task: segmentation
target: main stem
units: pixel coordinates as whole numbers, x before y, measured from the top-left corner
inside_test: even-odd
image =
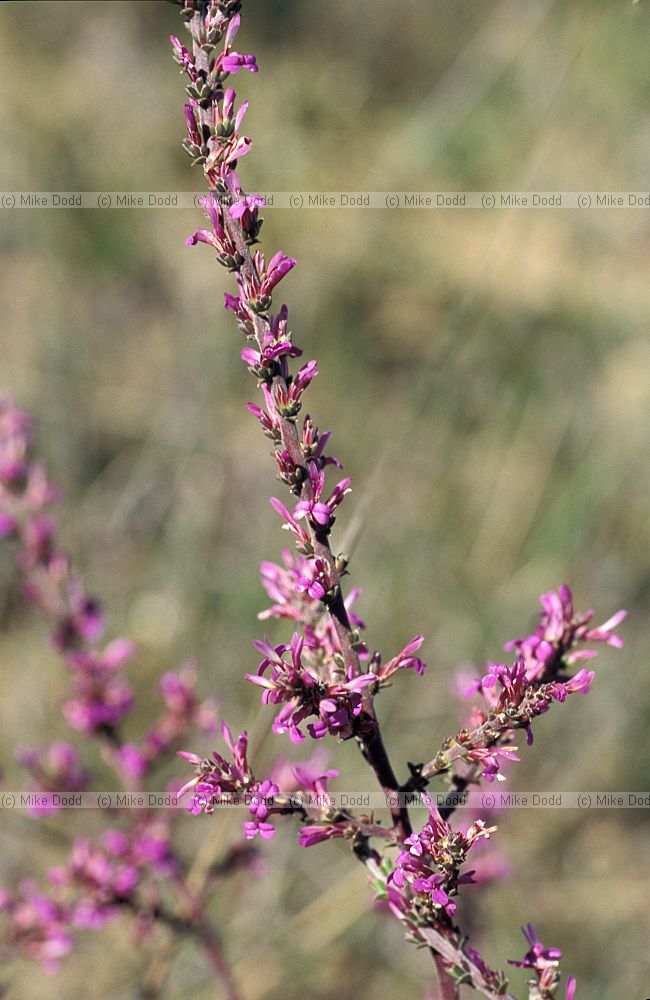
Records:
[[[362,672],[353,637],[338,570],[327,532],[309,525],[314,555],[325,562],[335,595],[328,608],[336,634],[346,673],[356,677]],[[385,792],[398,792],[400,786],[385,746],[371,697],[365,697],[363,714],[357,722],[356,737],[363,755],[373,770],[380,785]],[[301,469],[300,499],[311,500],[313,491],[308,468],[302,449],[295,422],[280,416],[280,429],[282,445],[288,452],[297,469]],[[241,259],[240,272],[244,278],[254,282],[259,280],[242,225],[225,211],[223,215],[225,227]],[[210,63],[201,43],[202,13],[197,10],[190,22],[195,66],[208,70]],[[412,830],[407,808],[392,803],[390,810],[394,827],[403,840]],[[256,340],[261,348],[270,324],[264,316],[254,315],[253,323]],[[287,389],[286,381],[280,375],[276,375],[274,381],[280,388]],[[206,120],[208,112],[200,111]]]

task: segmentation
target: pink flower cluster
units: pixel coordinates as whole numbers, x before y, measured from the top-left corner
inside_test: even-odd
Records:
[[[465,834],[453,830],[441,815],[430,797],[428,801],[429,815],[428,821],[420,832],[412,834],[404,840],[405,850],[398,855],[395,869],[388,878],[388,883],[400,890],[409,884],[422,902],[423,898],[434,911],[442,909],[448,918],[456,914],[456,903],[450,898],[456,894],[459,885],[473,882],[473,871],[460,873],[470,849],[479,838],[489,838],[496,828],[487,828],[484,822],[479,820],[472,824]]]
[[[596,656],[598,651],[582,647],[583,643],[603,643],[620,649],[623,641],[613,630],[627,615],[621,610],[600,627],[588,627],[594,612],[574,613],[571,590],[564,584],[558,591],[542,595],[541,601],[543,609],[540,624],[532,635],[506,643],[505,650],[515,649],[519,657],[512,666],[487,661],[487,672],[463,691],[466,696],[481,695],[484,703],[471,709],[470,729],[461,731],[456,738],[456,745],[442,755],[448,760],[459,759],[480,764],[482,768],[481,776],[490,781],[503,779],[499,760],[518,760],[515,748],[501,745],[511,739],[515,729],[525,729],[528,745],[533,743],[532,720],[545,713],[553,702],[564,703],[570,694],[588,694],[595,675],[594,671],[582,668],[572,675],[568,673],[575,664]]]
[[[86,838],[76,839],[66,866],[51,869],[47,872],[48,892],[42,892],[32,880],[22,883],[16,892],[0,891],[0,921],[4,919],[3,937],[9,951],[35,958],[47,973],[57,972],[60,959],[70,952],[74,945],[75,931],[85,929],[98,930],[128,909],[138,917],[141,931],[151,924],[161,903],[164,882],[178,874],[179,865],[171,850],[167,823],[146,817],[128,831],[108,829],[96,847]]]
[[[68,556],[57,545],[55,521],[46,510],[59,494],[49,483],[43,468],[31,460],[32,420],[7,397],[0,398],[0,532],[14,543],[24,593],[44,615],[50,627],[53,644],[65,659],[71,690],[61,705],[64,722],[97,746],[126,792],[142,791],[141,783],[167,755],[188,740],[193,729],[213,733],[216,722],[215,700],[200,701],[196,692],[197,674],[192,663],[164,675],[159,684],[163,705],[161,715],[139,743],[124,742],[121,725],[133,706],[133,691],[122,670],[134,654],[134,643],[125,637],[102,644],[104,618],[97,600],[88,596],[80,578],[72,571]],[[123,806],[124,828],[107,830],[98,845],[85,838],[76,839],[66,865],[47,872],[48,890],[39,889],[34,882],[24,882],[14,891],[0,889],[0,958],[18,953],[37,959],[46,971],[55,972],[60,958],[73,948],[76,929],[100,929],[107,920],[129,911],[139,934],[160,920],[205,940],[207,924],[196,924],[162,908],[162,885],[171,878],[182,888],[185,875],[172,843],[173,823],[184,814],[164,806],[154,812]],[[23,747],[16,752],[17,762],[29,772],[30,811],[35,816],[54,814],[62,795],[88,789],[92,777],[75,745],[60,739],[43,748]],[[163,802],[170,798],[176,782],[163,793]],[[186,907],[186,887],[180,905]]]
[[[590,627],[595,612],[591,610],[575,614],[571,589],[564,583],[557,592],[552,591],[539,597],[542,608],[539,624],[533,633],[525,638],[512,640],[504,645],[505,651],[515,649],[525,662],[527,678],[532,682],[543,676],[547,679],[561,669],[596,656],[598,651],[576,647],[592,643],[604,643],[618,649],[622,648],[623,640],[613,631],[625,618],[628,613],[622,609],[600,626]]]

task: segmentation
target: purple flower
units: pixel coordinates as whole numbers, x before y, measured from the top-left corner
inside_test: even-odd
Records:
[[[177,795],[180,799],[191,791],[193,795],[187,808],[195,815],[203,811],[210,813],[214,811],[212,797],[230,793],[239,794],[250,791],[253,776],[247,759],[248,737],[246,732],[241,732],[235,741],[229,725],[222,720],[221,729],[223,738],[231,754],[231,761],[214,750],[211,758],[201,758],[195,754],[184,751],[177,751],[177,755],[194,765],[196,769],[194,777],[178,790]]]
[[[229,235],[223,220],[223,212],[220,201],[211,193],[203,197],[200,201],[212,226],[212,230],[199,229],[185,241],[187,246],[193,246],[200,242],[213,247],[222,263],[232,267],[238,258],[236,246]]]
[[[260,295],[269,295],[275,287],[282,279],[296,264],[296,260],[288,257],[281,252],[278,251],[270,261],[265,273],[262,277],[262,282],[260,288]]]
[[[412,669],[421,676],[423,675],[426,667],[425,663],[420,658],[413,655],[421,646],[424,640],[424,636],[420,634],[413,638],[401,652],[395,657],[380,667],[379,665],[370,667],[376,673],[379,680],[386,681],[401,669]]]
[[[299,830],[298,835],[299,845],[303,847],[309,847],[327,840],[345,837],[345,826],[333,824],[331,825],[314,825],[304,826]]]
[[[197,147],[197,154],[202,146],[202,138],[197,127],[197,121],[196,110],[198,106],[194,100],[184,105],[184,115],[188,131],[189,138],[194,147]]]
[[[229,215],[234,219],[243,220],[247,215],[256,214],[258,209],[266,205],[266,201],[261,195],[255,194],[246,195],[240,192],[235,195],[236,199],[229,209]]]
[[[300,549],[307,550],[311,549],[311,540],[309,534],[297,522],[296,518],[294,518],[280,500],[274,497],[270,497],[270,502],[273,507],[280,515],[285,522],[284,527],[291,531],[295,536]]]
[[[251,54],[243,54],[235,52],[231,52],[220,59],[219,65],[222,72],[229,73],[236,73],[241,69],[246,69],[253,73],[257,73],[259,69],[256,62],[255,56]]]
[[[197,73],[193,58],[189,50],[180,41],[176,36],[170,35],[169,38],[172,45],[174,59],[186,72],[190,80],[194,82],[197,78]]]
[[[503,776],[500,772],[500,764],[498,758],[509,760],[520,761],[516,747],[502,747],[494,746],[489,748],[478,748],[470,750],[467,755],[468,759],[479,763],[483,766],[482,777],[490,783],[497,779],[503,781]]]
[[[319,773],[312,768],[309,764],[305,763],[293,767],[293,773],[300,789],[310,792],[318,796],[327,797],[327,783],[330,778],[334,778],[339,776],[339,771],[332,769]]]
[[[338,469],[342,468],[341,464],[335,457],[329,457],[324,455],[324,450],[331,436],[331,432],[327,431],[321,434],[310,418],[306,415],[303,426],[301,446],[304,456],[309,461],[315,461],[320,469],[328,465],[335,465]]]
[[[298,593],[306,593],[313,601],[322,601],[332,586],[328,566],[322,558],[317,558],[308,562],[297,578],[295,588]]]
[[[258,834],[262,839],[271,840],[275,835],[275,828],[272,823],[261,822],[257,821],[248,821],[243,823],[243,829],[246,839],[253,840]]]
[[[333,522],[334,511],[341,502],[346,494],[350,492],[349,486],[352,481],[348,476],[336,485],[327,501],[322,501],[321,497],[325,480],[324,470],[320,469],[314,461],[309,464],[309,471],[311,486],[311,496],[307,499],[299,501],[295,507],[294,515],[297,520],[307,516],[319,528],[329,528]]]
[[[302,356],[302,351],[292,343],[286,325],[287,310],[284,306],[278,317],[273,317],[275,322],[270,324],[268,329],[265,333],[261,344],[257,350],[253,348],[244,348],[241,352],[242,359],[250,366],[254,373],[261,377],[264,375],[265,370],[276,370],[278,359]]]
[[[510,964],[519,968],[523,968],[544,969],[548,964],[556,966],[559,961],[562,957],[562,951],[557,948],[545,948],[538,939],[533,925],[529,923],[520,929],[530,947],[524,958],[520,961],[508,960]]]
[[[508,960],[510,964],[519,968],[533,969],[535,977],[531,985],[537,985],[539,995],[543,997],[555,996],[560,980],[560,975],[558,967],[562,954],[561,950],[557,948],[545,948],[538,939],[533,925],[529,924],[521,930],[530,948],[521,961]],[[569,977],[566,986],[566,1000],[572,1000],[575,993],[575,977]]]
[[[566,682],[556,682],[552,685],[554,694],[557,700],[562,702],[566,699],[566,695],[571,693],[586,694],[590,692],[591,688],[591,684],[595,676],[594,672],[583,668],[576,674]]]
[[[279,441],[281,438],[281,422],[276,410],[275,405],[270,390],[266,384],[262,383],[261,388],[264,396],[266,407],[266,411],[262,409],[257,405],[252,403],[247,403],[247,409],[254,415],[261,425],[264,432],[265,436],[274,441]]]

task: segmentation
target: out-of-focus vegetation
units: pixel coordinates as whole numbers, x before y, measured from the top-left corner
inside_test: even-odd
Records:
[[[300,265],[284,284],[297,341],[322,368],[308,405],[322,427],[330,427],[355,490],[337,524],[356,539],[350,580],[363,586],[369,641],[390,656],[419,629],[426,634],[427,677],[400,677],[379,706],[396,761],[423,759],[456,724],[458,706],[449,688],[456,666],[499,656],[501,643],[533,623],[538,593],[565,580],[603,617],[627,605],[626,650],[601,654],[593,695],[558,708],[536,725],[536,743],[511,776],[515,789],[648,789],[650,534],[648,514],[650,387],[648,210],[359,211],[266,211],[264,245],[296,255]],[[207,250],[183,246],[200,219],[196,210],[4,210],[0,230],[1,380],[39,419],[41,453],[67,497],[60,514],[62,535],[92,587],[105,600],[113,633],[133,632],[140,645],[134,679],[140,698],[133,735],[154,717],[156,678],[188,655],[198,658],[204,692],[218,691],[233,728],[259,717],[258,693],[240,680],[255,664],[256,613],[264,604],[256,563],[277,554],[283,538],[265,496],[277,488],[263,438],[242,405],[256,390],[239,359],[239,336],[220,306],[226,279]],[[252,103],[246,125],[256,144],[240,168],[248,190],[647,190],[649,173],[649,8],[619,0],[330,2],[249,0],[240,48],[257,53],[261,75],[235,81]],[[174,7],[161,3],[13,3],[0,9],[0,187],[4,190],[191,190],[201,185],[181,149],[183,85],[169,56],[167,34],[180,31]],[[562,945],[582,997],[599,1000],[646,996],[647,978],[649,827],[646,811],[511,811],[500,817],[498,842],[514,865],[514,876],[475,893],[472,915],[478,941],[494,964],[520,953],[519,923],[534,919],[543,940]],[[233,876],[215,906],[246,998],[417,997],[430,970],[428,957],[405,946],[397,923],[369,910],[365,875],[338,842],[300,851],[289,827],[267,848],[268,877]],[[16,575],[7,551],[0,562],[2,764],[10,784],[19,782],[11,757],[18,743],[38,744],[66,732],[56,708],[65,690],[65,672],[18,594]],[[96,997],[135,996],[145,956],[118,926],[85,944],[53,982],[32,968],[20,973],[18,997]],[[0,832],[0,882],[39,872],[61,858],[60,833],[99,830],[102,817],[73,813],[45,823],[4,812]],[[188,947],[176,964],[168,996],[214,997],[217,992],[201,960]],[[188,854],[207,836],[236,836],[236,820],[186,819]],[[331,748],[354,780],[366,781],[352,745]]]

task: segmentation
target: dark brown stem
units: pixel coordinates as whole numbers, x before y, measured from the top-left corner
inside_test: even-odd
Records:
[[[357,735],[357,738],[362,754],[373,770],[382,789],[386,795],[395,829],[400,832],[402,839],[410,835],[412,831],[409,814],[405,806],[399,804],[398,794],[400,787],[384,744],[379,724],[375,719],[366,733]]]

